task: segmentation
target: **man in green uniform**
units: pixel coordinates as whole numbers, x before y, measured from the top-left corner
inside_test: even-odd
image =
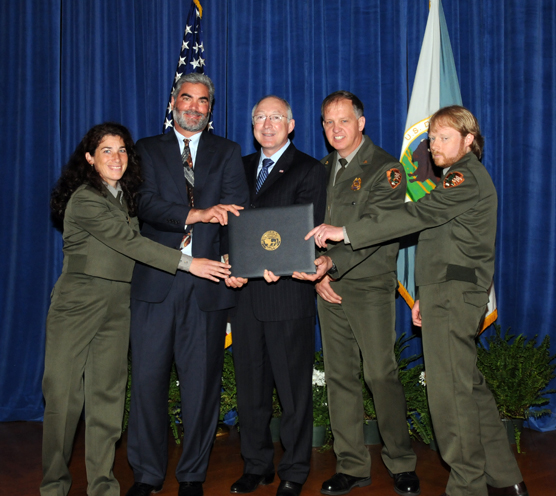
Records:
[[[399,495],[412,496],[419,494],[419,480],[415,472],[416,456],[411,447],[406,421],[406,405],[403,390],[398,377],[398,367],[394,352],[395,335],[395,293],[397,285],[396,266],[398,243],[393,242],[356,251],[344,243],[335,243],[327,249],[326,258],[336,264],[317,282],[318,308],[321,327],[331,423],[337,460],[336,474],[322,485],[321,493],[328,495],[345,495],[353,488],[371,485],[370,470],[371,460],[363,438],[363,401],[360,379],[360,353],[363,359],[364,377],[373,394],[379,428],[384,444],[382,455],[383,461],[394,478],[394,488]],[[326,222],[342,225],[357,222],[370,208],[395,209],[403,204],[406,190],[405,177],[398,161],[363,135],[365,120],[362,103],[354,94],[339,90],[324,99],[321,109],[326,137],[335,151],[323,159],[328,177]],[[303,278],[307,275],[296,273],[294,277]]]
[[[445,496],[524,496],[528,493],[511,450],[492,395],[476,365],[477,356],[475,338],[484,317],[494,270],[497,203],[496,190],[486,169],[479,161],[484,143],[476,118],[464,107],[452,106],[441,109],[431,117],[429,134],[432,157],[436,165],[444,169],[444,176],[436,189],[416,203],[407,203],[394,210],[371,208],[358,220],[335,227],[323,224],[312,230],[307,237],[314,235],[317,246],[325,247],[327,241],[342,242],[355,252],[399,236],[421,231],[417,250],[415,278],[419,295],[412,312],[413,323],[421,327],[425,361],[429,404],[440,453],[451,469]],[[323,274],[333,266],[333,260],[325,256],[317,259],[318,273]]]

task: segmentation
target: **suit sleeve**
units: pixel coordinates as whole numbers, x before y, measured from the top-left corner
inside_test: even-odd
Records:
[[[393,209],[376,208],[371,210],[357,222],[350,224],[346,228],[352,247],[355,250],[387,241],[391,239],[441,225],[446,223],[475,206],[479,200],[479,186],[475,177],[471,173],[466,173],[465,181],[456,186],[445,188],[442,182],[429,194],[414,203],[410,202],[404,204],[401,208]]]
[[[159,244],[141,236],[139,232],[133,229],[128,222],[124,213],[113,211],[103,197],[84,189],[74,193],[68,206],[67,215],[86,232],[111,249],[132,259],[171,273],[176,272],[181,256],[181,252]]]
[[[224,159],[224,173],[222,186],[220,203],[225,204],[234,204],[246,207],[248,206],[249,198],[248,190],[243,163],[241,156],[241,149],[239,145],[235,143],[229,142],[231,144],[230,151]]]
[[[353,241],[352,234],[363,236],[368,228],[363,221],[379,211],[389,212],[399,208],[404,202],[406,191],[406,178],[401,165],[396,162],[390,162],[383,165],[381,173],[376,176],[376,180],[371,188],[367,203],[361,214],[360,220],[349,225],[350,230],[346,224],[346,230],[351,244],[338,243],[327,251],[326,255],[330,256],[338,269],[339,277],[343,275],[368,258],[382,246],[376,243],[368,244],[360,244]],[[401,172],[400,183],[394,187],[391,183],[387,173],[392,169],[397,169]],[[382,241],[390,241],[390,237]]]
[[[152,153],[153,149],[149,146],[145,146],[143,142],[139,141],[136,146],[142,161],[142,173],[144,182],[141,185],[138,202],[138,215],[140,219],[158,230],[162,231],[183,233],[185,230],[185,221],[191,209],[187,204],[178,203],[166,200],[160,193],[160,185],[157,179],[156,167],[167,167],[162,163],[158,163]]]
[[[247,208],[249,203],[249,193],[241,153],[241,149],[239,145],[235,143],[231,143],[230,152],[224,160],[224,172],[221,191],[220,204],[235,204]],[[228,228],[227,225],[221,227],[220,248],[220,256],[229,254]]]
[[[313,204],[314,224],[316,226],[322,223],[324,220],[326,205],[326,171],[323,165],[316,160],[313,165],[309,170],[301,182],[296,193],[295,204]]]

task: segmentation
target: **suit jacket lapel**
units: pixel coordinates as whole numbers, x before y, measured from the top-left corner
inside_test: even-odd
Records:
[[[257,170],[260,158],[260,151],[258,154],[254,154],[250,159],[244,161],[244,165],[245,171],[249,192],[250,200],[253,201],[256,196],[256,190],[255,192]]]
[[[288,172],[287,171],[293,164],[293,157],[296,150],[292,142],[284,152],[280,158],[274,165],[269,175],[261,187],[261,188],[257,194],[258,197],[265,192],[275,182],[284,174]],[[260,154],[259,159],[260,161]],[[258,167],[258,161],[257,164]]]
[[[172,131],[163,135],[161,139],[165,146],[161,147],[164,160],[161,161],[160,166],[164,165],[168,168],[169,176],[173,179],[185,205],[189,204],[188,203],[187,189],[186,186],[181,157],[179,144],[175,133]]]
[[[195,181],[195,189],[200,188],[204,185],[211,169],[214,165],[213,161],[216,150],[212,141],[212,135],[206,131],[203,131],[199,143],[196,156],[194,173]]]

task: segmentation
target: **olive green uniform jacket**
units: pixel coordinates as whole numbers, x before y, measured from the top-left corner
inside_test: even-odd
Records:
[[[405,203],[401,209],[370,209],[358,220],[344,225],[354,252],[401,236],[420,231],[416,257],[416,285],[420,287],[449,280],[459,280],[472,282],[485,289],[490,287],[494,272],[497,201],[496,190],[487,171],[471,151],[450,168],[440,184],[428,195],[416,202]]]
[[[175,273],[181,256],[181,252],[156,243],[140,235],[137,217],[129,217],[126,206],[121,204],[107,189],[104,195],[90,186],[82,185],[74,192],[67,205],[64,220],[64,259],[62,273],[52,293],[52,300],[47,319],[44,383],[45,410],[43,432],[43,479],[40,490],[42,496],[67,494],[71,484],[71,476],[68,470],[76,427],[85,403],[85,407],[88,492],[90,496],[115,496],[120,494],[119,486],[112,472],[115,443],[120,437],[127,376],[127,352],[129,340],[130,312],[130,282],[136,259],[168,272]]]
[[[400,236],[420,231],[416,255],[416,283],[418,287],[428,399],[435,434],[441,455],[451,468],[446,493],[452,496],[488,496],[487,484],[496,487],[512,486],[523,480],[508,443],[493,397],[476,365],[477,357],[475,339],[485,313],[494,271],[497,212],[497,194],[493,183],[487,171],[471,151],[450,167],[439,184],[432,192],[415,203],[406,203],[396,210],[369,211],[361,220],[345,226],[354,251]]]
[[[332,430],[334,435],[334,449],[337,456],[336,472],[358,477],[369,477],[371,460],[363,438],[363,405],[361,384],[359,380],[361,352],[365,379],[373,394],[378,423],[385,447],[382,453],[383,462],[393,474],[415,470],[416,456],[412,450],[406,424],[406,405],[402,387],[398,379],[398,368],[394,353],[395,333],[395,293],[397,285],[396,266],[398,242],[390,242],[355,251],[348,243],[328,243],[326,253],[335,263],[338,271],[331,285],[334,291],[342,297],[342,304],[330,304],[319,297],[318,305],[322,334]],[[367,136],[354,158],[350,161],[338,182],[334,186],[336,151],[323,159],[329,176],[325,223],[341,226],[355,223],[379,206],[386,210],[398,208],[404,203],[406,185],[402,167],[396,159],[374,144]]]

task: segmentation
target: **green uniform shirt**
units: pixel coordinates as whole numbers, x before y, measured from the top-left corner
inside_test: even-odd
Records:
[[[327,190],[327,208],[325,218],[325,223],[337,226],[354,226],[353,230],[358,231],[358,224],[365,216],[379,208],[385,211],[399,208],[403,204],[406,191],[406,181],[402,166],[395,158],[373,143],[370,138],[364,136],[364,141],[360,149],[344,171],[337,184],[333,186],[336,151],[321,160],[326,166],[329,176],[329,184]],[[390,242],[380,246],[365,247],[355,250],[353,244],[328,242],[326,254],[332,259],[338,270],[338,276],[347,279],[360,279],[388,273],[396,270],[396,260],[398,252],[398,242]],[[352,234],[348,233],[351,239]]]
[[[491,178],[484,166],[473,153],[469,152],[451,167],[441,181],[433,191],[415,203],[405,203],[402,208],[391,210],[382,209],[371,211],[362,219],[345,227],[354,251],[411,233],[420,231],[416,257],[416,285],[421,286],[453,280],[468,281],[488,290],[493,279],[494,269],[497,210],[497,194]]]
[[[74,192],[67,205],[64,220],[64,230],[63,234],[64,252],[63,273],[81,273],[116,281],[130,282],[136,260],[171,273],[175,273],[182,253],[140,236],[138,218],[129,216],[125,207],[106,190],[107,196],[103,196],[100,192],[88,185],[82,185]]]

